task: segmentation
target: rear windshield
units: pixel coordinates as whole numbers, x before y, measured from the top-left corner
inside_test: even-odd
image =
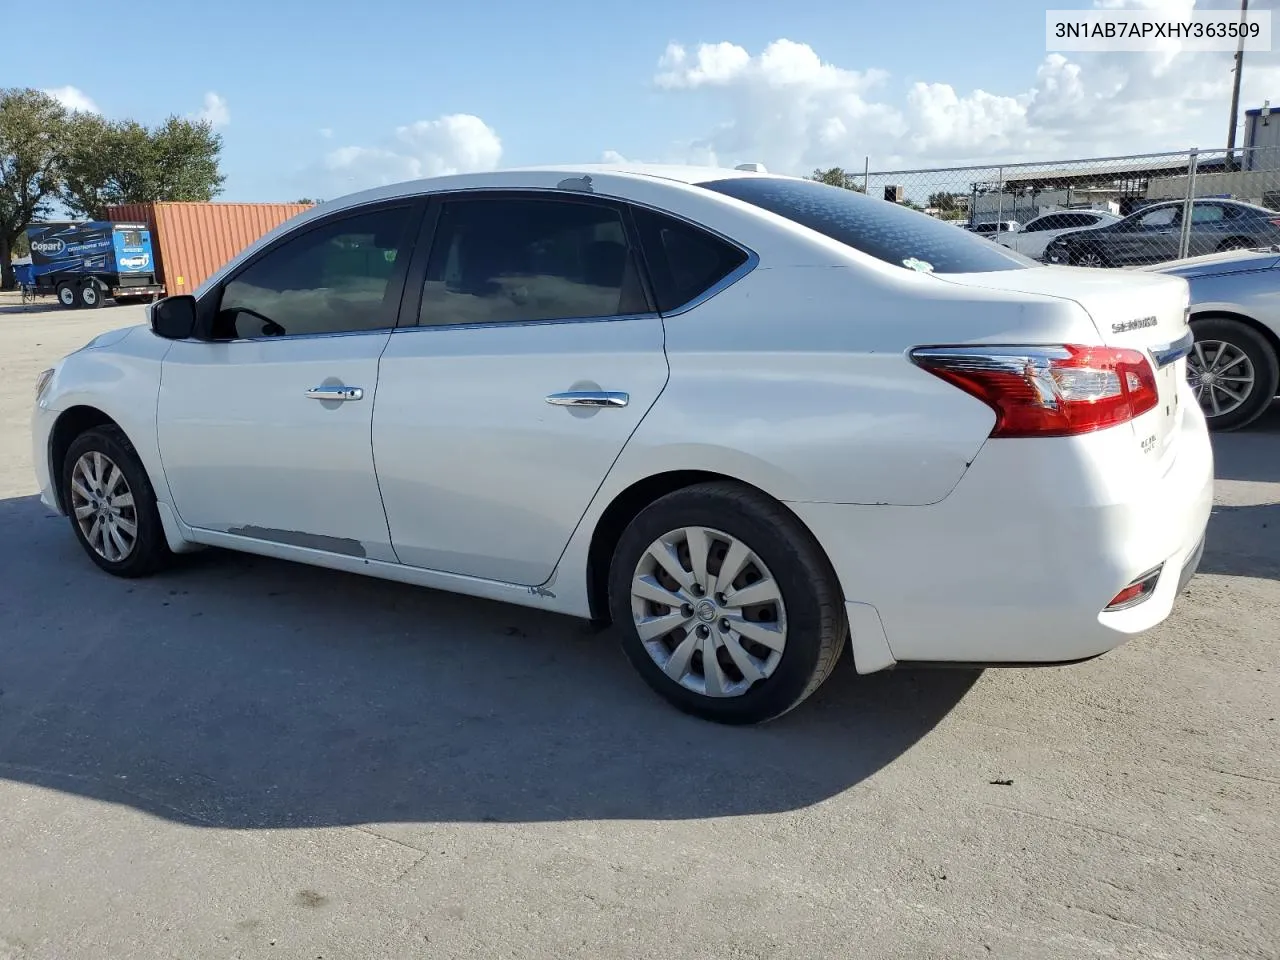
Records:
[[[700,183],[702,187],[753,204],[881,260],[905,268],[943,274],[999,271],[1026,268],[1035,262],[988,239],[957,226],[898,205],[853,191],[809,180],[760,177],[742,177]]]

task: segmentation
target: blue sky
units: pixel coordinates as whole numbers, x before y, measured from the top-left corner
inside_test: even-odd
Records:
[[[169,113],[196,114],[209,106],[224,136],[225,200],[283,200],[305,195],[333,196],[372,183],[456,169],[598,160],[608,151],[638,160],[762,161],[791,173],[837,163],[860,168],[867,153],[875,166],[987,159],[1049,159],[1111,151],[1176,149],[1225,142],[1227,57],[1186,53],[1174,64],[1150,54],[1080,54],[1048,61],[1044,45],[1044,9],[1028,0],[925,0],[901,5],[843,0],[782,4],[751,0],[649,0],[642,4],[551,0],[466,4],[400,0],[225,0],[208,6],[132,0],[127,23],[158,27],[155,41],[104,40],[96,55],[52,56],[43,44],[5,45],[0,84],[56,90],[109,116],[156,122]],[[1246,72],[1246,97],[1280,95],[1280,58],[1260,53]],[[92,19],[100,3],[69,3]],[[1149,5],[1157,0],[1101,0],[1108,4]]]

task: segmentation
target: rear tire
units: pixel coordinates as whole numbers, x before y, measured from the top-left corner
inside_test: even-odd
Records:
[[[814,538],[786,508],[759,492],[732,482],[712,482],[689,487],[664,496],[639,513],[623,533],[612,559],[609,581],[610,611],[628,659],[654,691],[683,712],[724,724],[756,724],[784,715],[811,695],[829,676],[849,639],[840,586],[830,565]],[[715,582],[725,565],[742,560],[729,584]],[[672,597],[673,606],[656,603],[644,594]],[[746,591],[778,599],[753,602]],[[708,674],[704,654],[713,651],[714,662]],[[707,559],[700,574],[694,550]]]
[[[95,280],[86,280],[79,286],[77,294],[79,307],[89,309],[95,309],[102,306],[104,298],[103,290]]]
[[[122,430],[113,425],[103,425],[84,432],[72,442],[62,465],[61,476],[63,499],[75,536],[92,561],[105,571],[119,577],[132,578],[147,576],[169,564],[172,559],[156,504],[154,492],[145,469],[132,444]]]
[[[1217,248],[1217,252],[1248,249],[1256,245],[1256,242],[1249,238],[1245,237],[1233,237],[1222,241]]]
[[[1267,410],[1275,397],[1280,383],[1280,360],[1265,337],[1248,325],[1225,317],[1208,317],[1191,322],[1196,345],[1188,359],[1188,376],[1212,431],[1229,431],[1245,427]],[[1220,413],[1214,413],[1215,400]]]

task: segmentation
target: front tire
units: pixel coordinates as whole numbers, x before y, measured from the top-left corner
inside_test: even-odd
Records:
[[[1209,317],[1191,322],[1196,343],[1188,359],[1188,378],[1211,430],[1228,431],[1245,427],[1267,410],[1276,395],[1280,374],[1280,362],[1267,339],[1245,323],[1223,317]]]
[[[68,309],[78,308],[79,304],[79,298],[77,288],[68,282],[64,281],[57,284],[56,289],[57,298],[61,307]]]
[[[779,717],[800,704],[827,679],[844,649],[848,635],[840,588],[830,564],[811,535],[786,508],[759,492],[735,483],[715,482],[688,487],[660,498],[636,516],[620,538],[610,569],[609,607],[628,659],[654,691],[684,712],[725,724],[755,724]]]
[[[1111,265],[1109,259],[1098,250],[1087,246],[1071,257],[1071,264],[1079,266],[1093,268],[1106,268]]]
[[[103,425],[84,432],[72,442],[63,463],[62,476],[63,499],[75,536],[92,561],[108,573],[127,578],[147,576],[168,564],[172,558],[157,509],[154,492],[144,467],[128,437],[117,426]]]

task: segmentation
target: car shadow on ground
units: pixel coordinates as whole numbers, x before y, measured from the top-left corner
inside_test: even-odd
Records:
[[[681,715],[649,692],[625,662],[611,633],[595,634],[570,618],[309,567],[216,551],[185,558],[174,571],[144,581],[121,581],[96,570],[76,545],[66,522],[30,497],[0,501],[0,526],[9,536],[0,576],[7,599],[0,612],[0,777],[135,807],[171,820],[218,827],[261,828],[396,822],[702,818],[793,810],[830,798],[892,762],[932,729],[968,691],[980,674],[971,670],[904,671],[858,678],[847,655],[819,693],[781,721],[758,728],[725,728]]]
[[[1251,502],[1255,488],[1241,485],[1280,482],[1280,401],[1264,415],[1242,430],[1213,434],[1213,439],[1219,503],[1214,507],[1200,572],[1280,580],[1280,502]]]

